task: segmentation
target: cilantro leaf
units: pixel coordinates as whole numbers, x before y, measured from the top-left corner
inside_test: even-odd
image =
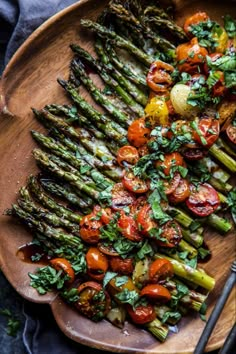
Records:
[[[227,33],[229,37],[230,38],[234,38],[235,35],[236,37],[236,20],[233,19],[230,15],[226,15],[224,18],[224,26]]]

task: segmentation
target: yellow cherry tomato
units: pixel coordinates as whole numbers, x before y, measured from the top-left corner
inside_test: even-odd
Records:
[[[159,98],[161,97],[155,96],[150,101],[145,108],[145,113],[147,117],[148,122],[153,126],[160,125],[168,125],[169,121],[168,117],[169,113],[167,105],[164,99]]]
[[[213,38],[217,41],[217,45],[214,50],[214,51],[222,53],[224,53],[227,47],[228,41],[228,37],[227,33],[223,27],[219,27],[219,29],[212,34]]]

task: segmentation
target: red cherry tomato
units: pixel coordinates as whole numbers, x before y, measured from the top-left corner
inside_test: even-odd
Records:
[[[162,226],[162,229],[161,238],[164,238],[166,241],[157,240],[158,245],[163,247],[167,247],[170,248],[175,247],[178,245],[182,238],[182,232],[180,227],[176,221],[172,220],[170,220]]]
[[[227,93],[228,90],[225,85],[224,78],[224,73],[221,71],[215,71],[215,74],[218,75],[219,79],[218,80],[214,85],[212,88],[212,94],[214,97],[218,97],[223,96]]]
[[[192,36],[191,31],[191,26],[196,25],[202,22],[205,22],[209,20],[209,16],[204,12],[198,12],[193,15],[188,17],[185,21],[183,28],[186,34],[191,37]]]
[[[195,36],[190,42],[182,44],[179,45],[176,49],[177,60],[178,62],[177,66],[180,72],[186,72],[190,74],[198,73],[199,72],[199,68],[201,69],[205,61],[206,54],[207,56],[208,54],[208,50],[207,52],[206,48],[202,47],[198,44],[198,40]]]
[[[174,192],[178,186],[181,178],[180,174],[177,172],[175,172],[172,178],[168,180],[164,180],[161,182],[163,182],[165,194],[168,195]]]
[[[137,222],[140,232],[144,235],[149,236],[149,231],[154,228],[157,228],[158,226],[156,222],[152,219],[152,210],[150,205],[148,204],[147,204],[143,206],[138,213],[137,218]]]
[[[213,213],[219,206],[220,204],[220,200],[217,192],[216,191],[210,184],[206,183],[202,183],[197,186],[190,184],[190,195],[186,202],[187,207],[195,214],[198,216],[204,217],[209,215]]]
[[[93,212],[96,216],[97,219],[98,217],[100,221],[105,225],[109,224],[112,219],[112,212],[110,208],[102,208],[98,205],[96,205],[93,210]]]
[[[188,180],[184,179],[185,178],[180,178],[179,184],[178,184],[177,188],[173,191],[171,195],[169,195],[169,201],[174,204],[176,204],[182,202],[189,197],[190,193],[189,183]]]
[[[100,252],[98,248],[94,247],[90,247],[86,254],[85,259],[86,259],[87,267],[87,272],[90,277],[98,281],[100,281],[103,279],[108,268],[108,262],[107,258],[104,254]]]
[[[143,117],[132,122],[128,129],[128,134],[127,136],[129,141],[132,145],[136,147],[140,147],[148,142],[150,135],[151,129],[147,128],[145,124],[145,118]]]
[[[122,180],[122,182],[125,188],[129,190],[131,192],[139,194],[146,193],[149,189],[149,183],[146,181],[141,179],[133,174],[133,172],[129,171],[125,171]]]
[[[141,146],[138,148],[138,150],[139,156],[142,157],[149,154],[149,152],[148,145],[146,144]]]
[[[145,324],[154,320],[156,317],[155,311],[153,306],[149,305],[141,305],[134,308],[132,306],[128,305],[126,308],[128,313],[132,320],[135,324]]]
[[[112,245],[100,242],[99,242],[97,246],[100,252],[106,255],[111,256],[119,256],[119,254],[112,246]]]
[[[137,198],[131,206],[130,209],[130,214],[134,216],[134,218],[136,217],[138,213],[141,209],[143,206],[147,204],[147,200],[146,196],[141,196]]]
[[[79,300],[75,303],[75,307],[79,310],[79,312],[89,318],[90,318],[94,321],[98,321],[105,317],[109,311],[111,306],[111,301],[108,292],[103,289],[101,284],[93,281],[89,281],[81,284],[78,289]],[[97,296],[101,294],[105,296]]]
[[[69,284],[73,282],[75,278],[75,273],[72,267],[70,262],[66,259],[64,258],[53,258],[55,259],[51,259],[49,262],[52,267],[58,271],[62,270],[63,272],[63,274],[67,275],[69,279],[68,279],[67,283]]]
[[[118,150],[117,155],[117,161],[120,166],[127,166],[136,164],[139,159],[139,154],[137,149],[133,146],[127,145],[128,146],[123,146]]]
[[[169,260],[162,258],[160,258],[151,263],[149,267],[149,281],[153,283],[173,277],[174,273],[174,271],[173,266]]]
[[[221,53],[216,52],[214,53],[209,54],[209,56],[211,60],[211,62],[215,62],[218,59],[224,55]],[[205,71],[206,75],[209,75],[210,70],[211,70],[208,66],[207,61],[204,65],[204,73]]]
[[[184,148],[181,152],[185,159],[192,161],[199,160],[203,158],[207,155],[208,151],[207,149],[201,148]]]
[[[232,125],[234,124],[229,124],[227,128],[226,127],[226,132],[227,136],[232,143],[235,144],[236,144],[236,126]]]
[[[101,221],[102,220],[96,220],[96,214],[92,213],[90,213],[82,218],[80,222],[80,236],[84,242],[91,244],[97,244],[100,238],[100,229],[103,225]]]
[[[163,286],[159,284],[148,284],[141,290],[140,295],[141,296],[146,296],[148,299],[157,301],[163,303],[165,303],[171,300],[171,295],[168,289]]]
[[[194,130],[193,135],[193,139],[199,144],[205,147],[206,148],[208,148],[213,145],[216,140],[218,139],[220,130],[219,120],[213,119],[209,117],[207,118],[203,118],[197,122],[197,130]]]
[[[142,240],[142,238],[138,231],[138,227],[135,220],[134,220],[132,216],[127,216],[124,211],[121,211],[120,213],[120,217],[118,220],[118,226],[123,236],[131,241],[136,242],[138,242]]]
[[[183,158],[181,154],[177,152],[172,152],[174,153],[165,154],[164,159],[164,161],[157,161],[155,164],[156,167],[160,167],[160,170],[167,176],[171,175],[170,174],[171,168],[175,166],[182,166],[185,164]]]
[[[147,75],[147,84],[154,92],[161,93],[166,92],[173,82],[173,80],[170,74],[174,71],[174,67],[171,65],[166,63],[159,60],[157,60],[151,64],[149,71]]]
[[[116,211],[121,210],[125,207],[130,206],[135,200],[136,199],[134,194],[130,192],[124,187],[123,183],[116,183],[113,188],[112,191],[112,209]]]
[[[124,259],[120,257],[112,257],[109,262],[111,269],[114,272],[116,272],[120,274],[128,275],[132,274],[132,273],[134,269],[133,264],[133,260],[130,258]]]

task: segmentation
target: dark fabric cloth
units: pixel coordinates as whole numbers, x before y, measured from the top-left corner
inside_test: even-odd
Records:
[[[6,64],[17,49],[32,32],[46,20],[53,15],[64,8],[79,1],[75,0],[0,0],[0,43],[2,46],[6,45],[5,64]]]

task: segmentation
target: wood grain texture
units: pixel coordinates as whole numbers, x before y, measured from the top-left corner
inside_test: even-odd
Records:
[[[80,28],[79,22],[82,17],[95,19],[107,2],[96,0],[83,0],[78,4],[74,5],[58,14],[45,23],[36,31],[31,36],[16,53],[4,71],[1,82],[0,99],[0,109],[2,113],[0,119],[0,164],[1,168],[0,181],[1,196],[0,201],[0,264],[3,271],[10,282],[21,295],[29,300],[40,303],[50,303],[55,318],[59,326],[64,333],[75,341],[97,348],[116,352],[135,353],[186,354],[192,353],[205,324],[196,315],[190,316],[181,321],[178,334],[171,334],[165,344],[160,344],[147,332],[131,325],[127,324],[124,330],[117,329],[106,321],[96,324],[87,319],[80,316],[73,308],[69,307],[55,294],[39,296],[35,290],[29,286],[28,272],[33,271],[39,266],[22,262],[16,255],[17,249],[23,244],[31,240],[31,236],[23,226],[3,215],[4,210],[16,201],[17,193],[20,186],[25,185],[28,174],[34,174],[37,170],[31,151],[35,145],[30,134],[30,129],[43,130],[33,117],[30,107],[40,108],[52,102],[65,103],[67,99],[63,90],[56,82],[57,77],[68,78],[68,65],[72,55],[68,45],[72,42],[78,42],[85,48],[92,51],[93,39],[85,31]],[[206,233],[206,241],[213,253],[211,260],[202,267],[216,279],[216,287],[210,295],[208,301],[209,306],[208,317],[221,292],[229,271],[230,266],[235,256],[235,230],[223,237],[209,229]],[[223,14],[232,12],[236,3],[230,1],[226,2],[208,1],[182,1],[176,0],[177,22],[182,23],[186,15],[198,10],[207,11],[213,19],[220,20]],[[219,348],[223,342],[235,320],[235,294],[231,294],[220,319],[207,346],[207,351]]]

